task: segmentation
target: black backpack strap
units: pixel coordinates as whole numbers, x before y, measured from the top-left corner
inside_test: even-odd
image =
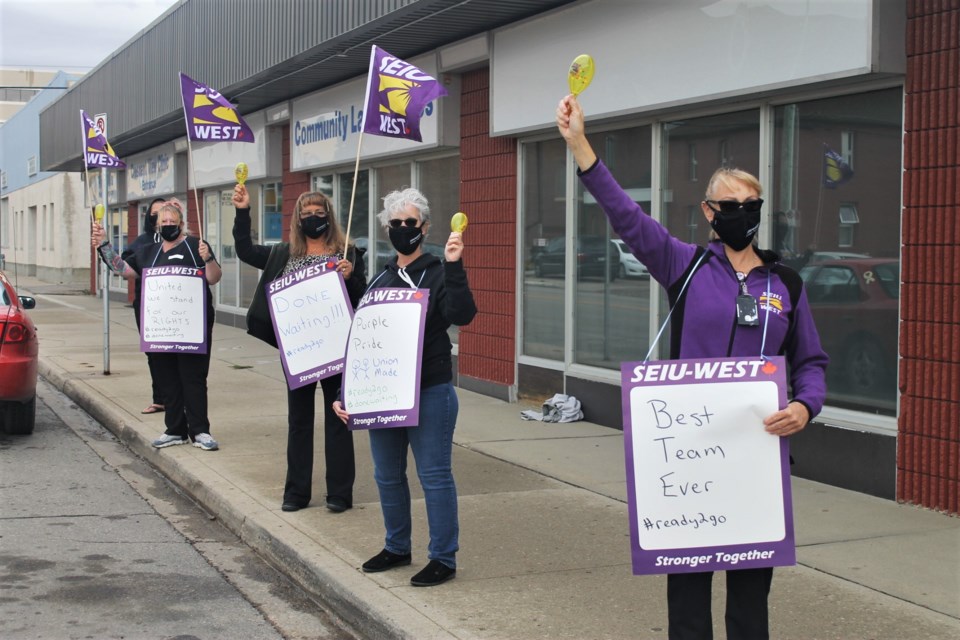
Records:
[[[693,275],[697,271],[705,265],[712,256],[706,248],[698,246],[696,252],[685,270],[667,289],[668,299],[672,312],[671,320],[670,357],[675,358],[679,357],[682,329],[685,312],[686,290],[684,286]]]
[[[778,276],[786,288],[790,299],[791,309],[789,316],[789,321],[788,330],[784,338],[784,342],[780,347],[778,353],[782,355],[786,344],[792,339],[795,330],[796,320],[796,311],[803,289],[804,283],[797,271],[785,265],[778,263],[771,267],[771,271]]]

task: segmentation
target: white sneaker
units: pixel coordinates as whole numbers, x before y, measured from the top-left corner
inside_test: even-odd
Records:
[[[171,435],[164,433],[152,442],[152,446],[156,448],[162,448],[177,445],[187,444],[189,441],[187,437]]]
[[[197,435],[193,439],[193,445],[198,448],[208,451],[217,450],[219,447],[218,443],[207,433],[202,433]]]

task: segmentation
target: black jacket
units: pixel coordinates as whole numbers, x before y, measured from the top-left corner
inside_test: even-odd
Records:
[[[477,311],[462,260],[455,262],[443,262],[435,255],[423,254],[404,269],[417,288],[430,290],[425,324],[424,341],[421,364],[421,388],[452,381],[452,345],[447,330],[452,325],[462,326],[471,323]],[[371,278],[370,289],[392,287],[409,288],[409,284],[400,277],[397,257],[393,257],[378,276]]]
[[[247,333],[275,347],[277,344],[266,293],[266,285],[280,276],[290,257],[289,243],[280,243],[270,246],[253,244],[251,236],[250,208],[237,208],[233,229],[233,236],[237,255],[241,261],[263,271],[247,313]],[[351,278],[344,280],[351,303],[355,308],[366,287],[365,268],[363,256],[364,250],[351,246],[348,250],[348,256],[352,257],[353,271]]]

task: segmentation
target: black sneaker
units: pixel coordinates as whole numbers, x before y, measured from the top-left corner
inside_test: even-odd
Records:
[[[395,554],[385,549],[362,565],[362,570],[367,573],[372,573],[385,571],[397,567],[410,565],[412,557],[411,554]]]
[[[456,569],[448,566],[437,560],[431,560],[425,568],[411,578],[411,585],[418,587],[426,587],[435,586],[443,583],[456,576]]]

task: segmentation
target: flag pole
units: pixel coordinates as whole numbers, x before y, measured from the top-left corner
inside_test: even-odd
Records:
[[[110,341],[109,320],[110,316],[109,299],[109,269],[103,267],[101,270],[103,274],[102,282],[103,292],[103,318],[104,322],[103,335],[103,375],[110,375]],[[101,186],[102,202],[106,216],[110,215],[106,212],[106,205],[108,201],[108,177],[106,167],[101,167]]]
[[[190,168],[194,189],[195,202],[197,210],[198,220],[198,230],[199,240],[203,242],[203,216],[199,201],[198,190],[194,162],[192,154],[192,147],[190,139],[189,122],[187,122],[188,131],[187,133],[188,163]]]
[[[348,213],[348,218],[346,230],[344,250],[344,257],[346,257],[350,236],[354,203],[355,199],[356,189],[360,159],[360,155],[363,135],[364,132],[362,127],[359,136],[356,157],[350,201]]]

